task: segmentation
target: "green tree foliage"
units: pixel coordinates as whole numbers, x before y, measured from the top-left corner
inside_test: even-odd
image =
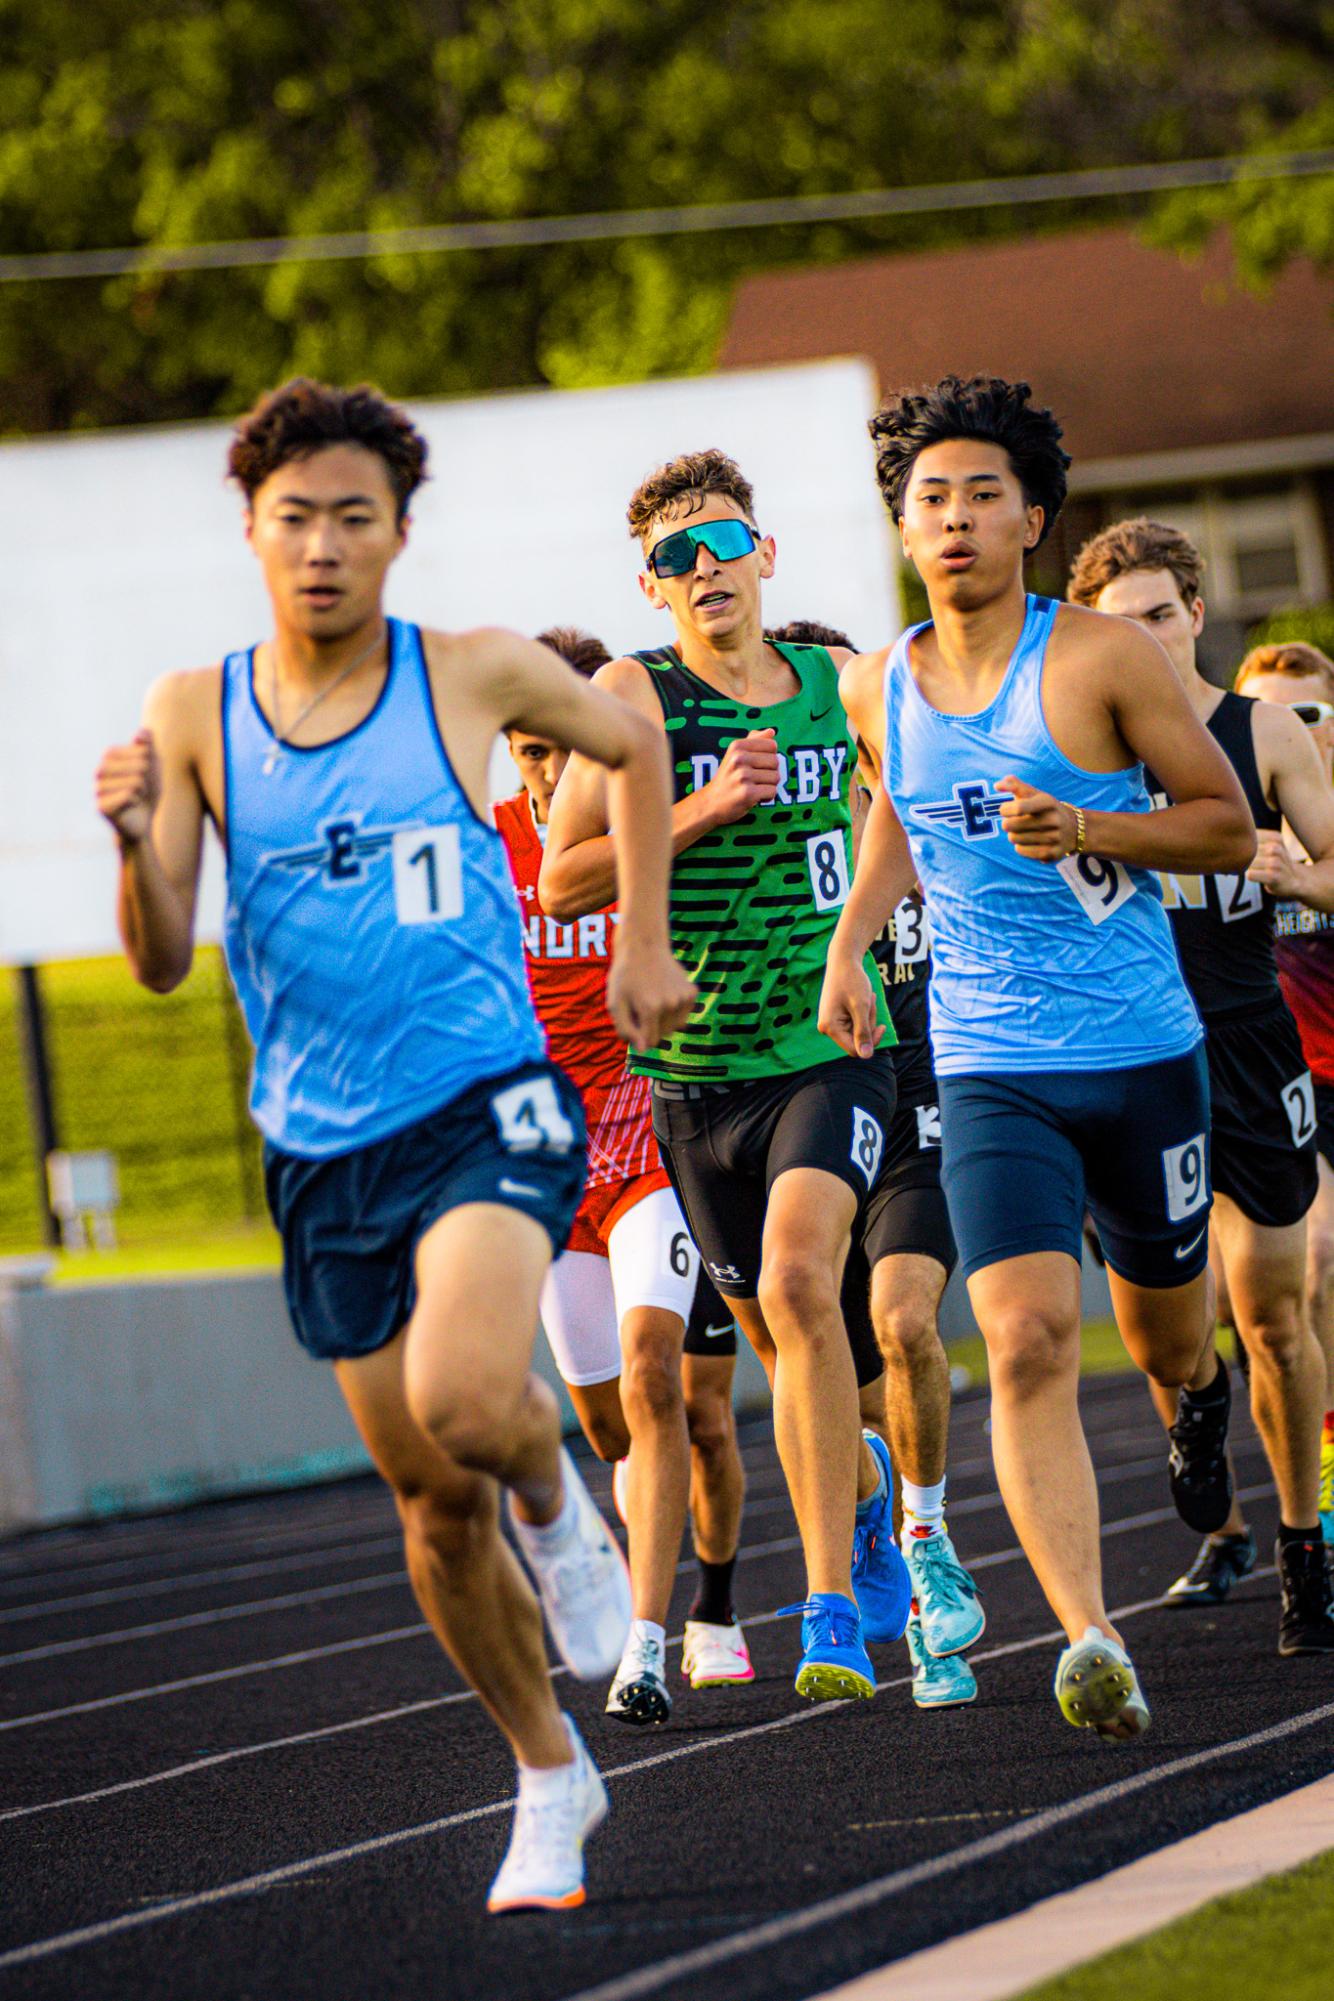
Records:
[[[821,192],[1219,152],[1315,128],[1327,96],[1311,28],[1331,11],[1302,0],[1214,0],[1206,35],[1194,0],[768,0],[388,0],[134,0],[0,0],[0,247],[9,252],[191,242]],[[631,379],[709,366],[737,276],[751,268],[1063,223],[1078,211],[1030,211],[504,251],[0,287],[0,430],[27,432],[235,412],[272,380],[296,369],[343,379],[368,375],[403,396]]]

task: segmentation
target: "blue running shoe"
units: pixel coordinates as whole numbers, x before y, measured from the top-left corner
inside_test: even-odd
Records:
[[[910,1615],[913,1587],[909,1572],[893,1535],[892,1514],[893,1477],[889,1449],[875,1431],[867,1430],[862,1434],[883,1476],[885,1492],[856,1516],[852,1555],[852,1581],[866,1642],[889,1643],[903,1636]]]
[[[907,1561],[913,1592],[919,1607],[923,1643],[928,1653],[937,1659],[961,1653],[978,1640],[987,1622],[972,1579],[960,1563],[948,1534],[943,1528],[934,1534],[915,1536],[909,1546]]]
[[[795,1692],[814,1701],[872,1697],[876,1692],[875,1672],[862,1640],[860,1616],[853,1601],[838,1593],[815,1593],[805,1602],[781,1608],[777,1616],[802,1615],[802,1659],[795,1676]]]
[[[977,1685],[971,1666],[960,1656],[934,1658],[924,1647],[920,1618],[915,1616],[910,1619],[905,1635],[914,1670],[911,1693],[916,1706],[927,1708],[961,1705],[976,1700]]]

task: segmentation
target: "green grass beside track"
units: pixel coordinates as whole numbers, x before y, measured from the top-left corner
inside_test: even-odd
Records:
[[[1334,1853],[1333,1849],[1296,1869],[1216,1901],[1158,1931],[1026,1991],[1017,2001],[1271,2001],[1327,2001],[1334,1988]]]

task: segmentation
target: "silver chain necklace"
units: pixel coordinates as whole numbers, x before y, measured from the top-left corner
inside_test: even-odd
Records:
[[[285,730],[281,722],[278,674],[278,647],[273,642],[270,684],[273,741],[262,764],[262,774],[267,776],[272,774],[284,749],[290,746],[295,731],[326,698],[359,667],[372,657],[385,640],[386,630],[383,624],[374,640],[339,671],[331,681],[303,706]]]

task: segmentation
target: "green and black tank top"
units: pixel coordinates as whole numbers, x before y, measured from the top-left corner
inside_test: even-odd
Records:
[[[840,1048],[817,1029],[816,1018],[829,941],[849,891],[851,868],[849,790],[856,752],[838,692],[838,671],[826,648],[778,644],[801,684],[798,694],[760,708],[735,702],[690,672],[673,647],[634,655],[649,671],[664,713],[678,801],[708,784],[731,741],[756,729],[775,728],[781,781],[774,800],[703,836],[674,859],[671,882],[672,949],[699,989],[698,1003],[684,1027],[647,1052],[630,1052],[631,1069],[648,1077],[721,1082],[792,1074],[840,1058]],[[887,1048],[895,1039],[881,984],[868,955],[867,965]]]

